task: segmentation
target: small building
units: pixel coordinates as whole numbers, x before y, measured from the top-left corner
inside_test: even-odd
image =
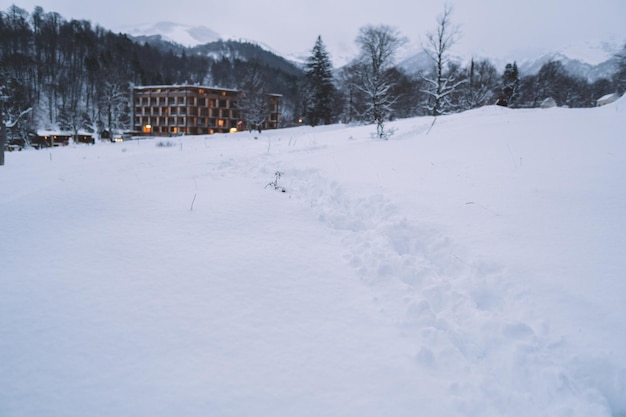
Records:
[[[163,136],[182,135],[194,135],[232,132],[249,128],[245,123],[245,117],[238,105],[239,90],[191,85],[162,85],[160,86],[137,86],[132,88],[132,129],[141,132],[145,135]],[[278,128],[282,95],[278,94],[268,94],[269,112],[264,124],[263,129],[274,129]]]
[[[608,94],[604,96],[597,100],[596,105],[598,107],[612,103],[616,101],[621,97],[618,93],[611,93],[613,94]]]
[[[81,131],[76,135],[70,132],[58,130],[38,130],[35,136],[31,138],[31,146],[37,148],[59,146],[67,146],[72,139],[76,143],[82,143],[93,144],[95,141],[92,134],[87,132]]]
[[[556,101],[551,97],[548,97],[541,102],[540,107],[541,108],[543,109],[552,108],[556,107],[557,105]]]

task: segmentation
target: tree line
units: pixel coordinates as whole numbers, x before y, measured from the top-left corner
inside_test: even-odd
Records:
[[[353,61],[339,69],[334,69],[321,36],[317,38],[302,68],[252,44],[232,41],[221,41],[192,48],[161,42],[138,42],[124,34],[114,33],[84,20],[67,20],[58,14],[36,7],[32,14],[14,5],[0,13],[0,109],[2,134],[8,133],[9,140],[26,143],[38,128],[55,128],[75,132],[86,130],[99,134],[131,128],[130,89],[132,85],[195,84],[241,89],[250,102],[268,92],[283,94],[281,124],[287,126],[302,123],[313,125],[341,122],[374,123],[377,137],[386,139],[391,133],[384,124],[389,120],[424,115],[438,116],[500,102],[512,107],[536,107],[544,98],[551,97],[561,106],[591,107],[599,96],[613,92],[623,92],[626,84],[626,58],[622,57],[618,71],[609,78],[593,82],[568,74],[559,61],[548,62],[534,75],[520,75],[516,62],[508,63],[501,73],[488,59],[473,60],[465,67],[453,60],[450,53],[461,33],[452,22],[452,8],[446,5],[433,30],[427,33],[424,51],[430,62],[430,70],[409,73],[396,63],[396,52],[407,40],[397,29],[384,25],[362,27],[356,38],[360,53]]]
[[[324,121],[361,122],[377,124],[376,136],[384,139],[394,132],[385,129],[385,121],[406,117],[429,115],[437,116],[471,109],[490,104],[499,104],[517,108],[538,107],[545,99],[552,98],[561,107],[592,107],[601,96],[616,92],[622,95],[626,87],[626,46],[619,57],[618,69],[612,76],[592,82],[568,73],[560,61],[546,62],[536,74],[521,75],[516,62],[507,63],[501,73],[488,59],[472,60],[465,68],[451,58],[451,50],[460,37],[459,27],[452,24],[453,7],[446,5],[437,20],[433,31],[427,33],[424,52],[430,63],[430,69],[407,75],[394,61],[397,50],[406,40],[398,30],[386,25],[362,27],[356,39],[360,52],[357,58],[334,74],[329,70],[330,58],[320,38],[316,42],[305,68],[304,109],[308,124],[315,125]]]

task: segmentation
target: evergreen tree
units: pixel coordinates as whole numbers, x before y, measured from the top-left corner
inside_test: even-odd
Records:
[[[328,54],[320,36],[318,36],[316,43],[312,50],[312,54],[307,60],[305,68],[305,114],[307,122],[312,126],[331,123],[336,90],[333,82],[332,65]]]
[[[502,78],[502,95],[509,105],[515,105],[518,100],[520,92],[520,80],[518,68],[516,62],[512,64],[507,64],[504,71]]]

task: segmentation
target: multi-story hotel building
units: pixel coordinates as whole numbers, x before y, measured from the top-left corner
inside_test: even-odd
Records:
[[[165,86],[135,86],[132,90],[132,112],[133,130],[151,135],[170,135],[185,134],[192,135],[203,134],[224,133],[253,128],[257,126],[246,126],[245,118],[238,106],[239,91],[230,89],[189,85]],[[264,124],[263,129],[274,129],[278,127],[281,101],[282,96],[278,94],[268,94],[269,112]]]

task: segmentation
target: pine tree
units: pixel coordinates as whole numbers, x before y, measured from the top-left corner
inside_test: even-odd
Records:
[[[519,96],[520,81],[518,68],[516,62],[512,64],[507,64],[504,72],[502,78],[502,94],[506,100],[509,105],[514,105],[517,103]]]
[[[307,121],[311,126],[315,126],[319,124],[328,124],[332,122],[333,107],[336,91],[333,81],[332,66],[329,55],[322,41],[321,36],[318,36],[316,43],[312,50],[312,54],[307,60],[305,68],[305,116]]]

